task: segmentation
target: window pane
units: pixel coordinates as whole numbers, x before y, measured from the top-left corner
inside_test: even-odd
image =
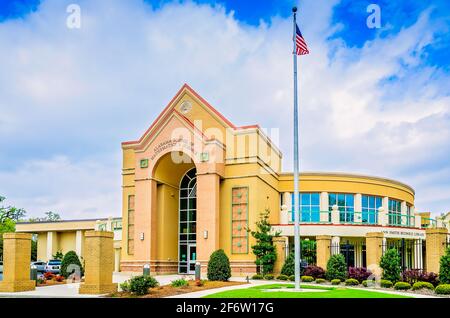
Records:
[[[314,205],[315,205],[319,206],[320,204],[320,194],[318,193],[312,193],[311,196],[311,204]]]
[[[353,207],[354,205],[354,196],[351,194],[347,194],[346,196],[345,194],[346,201],[346,205],[349,206]]]
[[[301,196],[301,204],[304,205],[310,205],[311,201],[310,203],[310,194],[308,193],[302,193]]]
[[[345,206],[345,195],[343,194],[338,194],[338,206]]]
[[[368,196],[364,195],[362,197],[362,205],[363,209],[364,207],[368,207]]]

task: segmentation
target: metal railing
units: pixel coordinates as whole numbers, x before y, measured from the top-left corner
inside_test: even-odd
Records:
[[[436,228],[437,226],[437,220],[432,218],[421,217],[422,221],[423,221],[429,221],[424,224],[424,222],[422,222],[421,227],[422,228]]]
[[[325,224],[330,224],[331,222],[331,212],[329,211],[301,211],[300,214],[300,223]],[[289,223],[293,223],[294,221],[294,211],[289,211]]]
[[[389,213],[387,214],[388,218],[388,225],[392,226],[405,227],[414,227],[415,225],[415,217],[402,214],[394,213]]]

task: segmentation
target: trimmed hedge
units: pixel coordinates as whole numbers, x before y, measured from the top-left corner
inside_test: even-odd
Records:
[[[208,264],[207,271],[207,276],[208,280],[213,281],[227,281],[231,276],[231,269],[229,259],[222,248],[213,252],[210,257]]]
[[[288,279],[290,280],[288,281],[295,281],[295,275],[290,275]]]
[[[433,285],[434,284],[432,284],[428,282],[417,282],[413,284],[412,289],[413,290],[417,290],[426,289],[433,290],[435,289]]]
[[[347,267],[344,256],[341,254],[336,254],[332,256],[331,256],[327,263],[326,279],[330,280],[339,279],[342,281],[346,280],[347,274]]]
[[[263,279],[263,275],[259,274],[256,274],[252,276],[251,279],[256,280],[261,280]]]
[[[323,278],[317,278],[315,281],[315,283],[320,284],[324,283],[327,281]]]
[[[158,286],[159,284],[156,280],[156,279],[148,275],[139,275],[141,276],[136,276],[132,277],[129,281],[129,291],[137,295],[143,295],[148,294],[150,288],[153,288]]]
[[[306,276],[301,276],[301,281],[304,282],[313,282],[314,280],[315,279],[311,276],[308,276],[304,275]]]
[[[331,279],[331,284],[334,285],[338,285],[342,282],[341,281],[340,279],[333,279],[332,281]]]
[[[286,281],[290,278],[286,275],[280,274],[282,275],[280,275],[275,279],[279,280]]]
[[[274,279],[274,275],[272,274],[266,274],[265,276],[264,274],[264,279],[267,280],[273,280]]]
[[[449,295],[450,295],[450,284],[441,284],[437,286],[435,290],[436,294]]]
[[[353,278],[348,278],[350,279],[345,280],[345,285],[348,286],[355,286],[359,285],[359,281],[358,280]]]
[[[396,284],[395,282],[394,289],[397,290],[407,290],[411,289],[411,284],[410,284],[406,282],[397,282]]]
[[[382,279],[380,282],[380,286],[384,288],[392,288],[393,284],[390,280],[388,280]]]

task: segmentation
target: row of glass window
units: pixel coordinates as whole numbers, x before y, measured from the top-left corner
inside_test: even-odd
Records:
[[[367,195],[362,195],[362,209],[360,219],[355,220],[355,203],[354,194],[338,193],[328,193],[328,199],[329,211],[320,211],[320,193],[299,193],[300,222],[318,222],[322,221],[327,222],[331,221],[331,213],[333,205],[337,205],[340,215],[340,223],[352,223],[357,222],[359,223],[378,224],[378,210],[382,205],[382,197]],[[389,208],[390,224],[401,225],[403,220],[396,220],[401,217],[401,202],[394,199],[389,199]],[[294,207],[294,194],[291,194],[291,203]],[[411,207],[407,205],[407,214],[410,215]],[[295,216],[291,212],[291,222]],[[411,220],[410,216],[405,219]],[[321,219],[320,214],[324,214]]]

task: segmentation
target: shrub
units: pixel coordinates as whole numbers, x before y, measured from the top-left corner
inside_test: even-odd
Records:
[[[341,281],[345,280],[347,275],[347,268],[344,256],[341,254],[336,254],[332,256],[331,256],[327,264],[326,278],[331,281],[335,279],[339,279]]]
[[[345,285],[348,286],[355,286],[359,285],[359,281],[358,280],[353,278],[350,278],[345,280]]]
[[[341,280],[339,279],[332,279],[331,282],[332,285],[339,285],[341,282]]]
[[[426,272],[421,274],[419,281],[428,282],[435,286],[439,285],[440,282],[439,279],[438,275],[436,273],[432,272],[426,273]]]
[[[371,273],[372,272],[368,271],[365,267],[349,267],[348,272],[348,278],[351,279],[355,279],[360,283],[362,283],[362,281],[366,280],[370,277]]]
[[[309,265],[304,269],[303,274],[305,276],[311,276],[316,279],[319,278],[325,278],[325,270],[322,268],[318,266]]]
[[[231,276],[231,269],[229,260],[227,256],[223,250],[220,249],[213,252],[210,257],[208,264],[207,271],[207,276],[208,280],[213,281],[227,281]]]
[[[54,277],[55,281],[59,282],[63,282],[65,279],[65,277],[61,275],[57,275]]]
[[[264,279],[267,280],[273,280],[274,279],[274,275],[272,274],[266,274],[265,276],[264,274]]]
[[[435,273],[431,272],[427,273],[420,270],[414,269],[410,270],[405,270],[402,274],[402,281],[409,282],[407,283],[413,284],[417,282],[428,282],[432,284],[433,286],[437,286],[439,283],[438,275]]]
[[[295,275],[290,275],[289,277],[289,281],[295,281]]]
[[[434,284],[432,284],[428,282],[417,282],[413,284],[412,289],[413,290],[417,290],[426,289],[433,290],[435,289],[433,285]]]
[[[204,286],[205,282],[205,280],[198,279],[196,280],[195,281],[195,285],[199,287]]]
[[[129,282],[127,281],[124,282],[119,285],[121,290],[124,292],[129,292],[130,290]]]
[[[45,284],[46,280],[42,278],[38,278],[37,280],[37,284]]]
[[[148,289],[156,287],[160,284],[156,281],[156,279],[151,276],[147,275],[139,275],[141,276],[136,276],[131,278],[129,282],[129,290],[133,293],[139,295],[143,295],[148,294]]]
[[[82,265],[75,251],[68,251],[64,256],[61,263],[61,275],[62,275],[66,278],[68,278],[71,274],[80,275],[79,279],[83,276],[84,272]]]
[[[380,286],[384,288],[391,288],[393,285],[393,283],[389,280],[382,279],[380,282]]]
[[[179,279],[177,279],[172,281],[171,284],[172,287],[184,287],[189,285],[187,284],[189,284],[187,280],[183,278]]]
[[[440,266],[439,277],[440,283],[445,284],[450,284],[450,247],[446,249],[446,253],[440,259]]]
[[[281,274],[288,276],[294,275],[295,270],[294,265],[294,253],[290,253],[286,259],[281,270]]]
[[[314,280],[315,279],[311,276],[308,276],[304,275],[306,276],[301,276],[301,281],[304,282],[313,282]]]
[[[252,276],[252,279],[255,280],[262,280],[263,279],[263,275],[259,274],[256,274]]]
[[[364,280],[363,282],[362,280],[362,285],[365,287],[372,287],[376,285],[376,284],[375,280]]]
[[[436,294],[450,295],[450,284],[441,284],[437,286],[435,290]]]
[[[52,280],[55,276],[53,273],[49,272],[45,272],[44,275],[45,280]]]
[[[286,281],[290,278],[286,275],[281,274],[281,275],[278,276],[277,279],[278,280]]]
[[[323,278],[317,278],[315,281],[315,283],[320,284],[324,283],[327,281]]]
[[[394,289],[399,290],[407,290],[411,289],[411,284],[410,284],[406,282],[396,282],[394,286]]]
[[[380,265],[383,271],[382,278],[386,280],[389,280],[394,283],[400,280],[401,266],[401,262],[400,257],[398,251],[394,248],[392,248],[387,250],[381,258]]]

